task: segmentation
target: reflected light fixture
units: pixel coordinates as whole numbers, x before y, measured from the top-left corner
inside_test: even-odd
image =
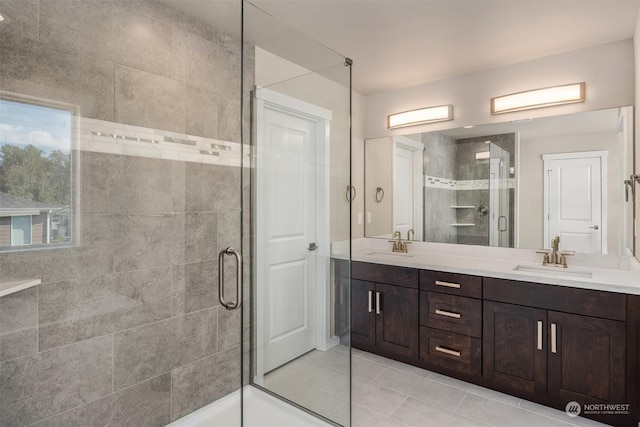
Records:
[[[0,22],[4,21],[5,19],[5,18],[0,12]]]
[[[577,83],[558,86],[525,91],[497,97],[491,99],[491,114],[499,114],[553,106],[573,103],[584,102],[585,98],[586,87],[585,82]]]
[[[453,118],[453,105],[444,105],[418,109],[392,114],[387,116],[387,128],[390,129],[398,128],[436,122],[452,120]]]

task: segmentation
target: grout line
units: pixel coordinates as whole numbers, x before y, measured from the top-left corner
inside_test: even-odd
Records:
[[[383,373],[387,372],[391,368],[387,366],[383,365],[384,366],[385,366],[385,369],[384,369],[377,375],[368,382],[373,382],[380,377]]]
[[[464,396],[461,400],[459,404],[457,405],[455,409],[453,409],[453,412],[457,413],[458,409],[460,408],[462,404],[466,399],[469,393],[470,392],[466,392]]]
[[[216,305],[215,309],[216,315],[216,354],[220,352],[221,351],[220,347],[221,347],[220,341],[221,343],[220,336],[220,311]]]
[[[137,329],[164,322],[174,321],[177,318],[189,316],[209,310],[215,309],[217,306],[212,307],[208,307],[181,315],[177,317],[171,317],[162,319],[152,322],[134,326],[130,328],[120,330],[93,337],[54,347],[42,351],[38,351],[38,353],[44,353],[57,350],[95,340],[102,339],[111,335],[116,336],[114,335],[132,331]],[[22,356],[9,360],[17,360],[32,356],[36,353],[31,354]],[[210,356],[208,355],[202,358]]]
[[[38,32],[37,36],[37,40],[40,44],[41,40],[41,3],[39,0],[37,3],[37,32]]]
[[[170,379],[170,391],[169,412],[169,417],[171,423],[173,421],[174,411],[174,406],[173,385],[173,371],[172,369],[169,373]]]
[[[524,408],[518,408],[522,410],[536,415],[542,417],[566,424],[566,425],[571,427],[572,423],[563,421],[557,418],[544,414],[534,411]],[[550,408],[553,409],[555,408]]]
[[[396,412],[402,405],[404,403],[412,396],[407,395],[403,393],[398,393],[404,395],[405,397],[389,414],[388,416],[384,416],[388,418]],[[383,387],[381,387],[385,389],[387,388]],[[389,390],[391,389],[386,389]]]
[[[521,407],[520,406],[521,399],[518,400],[518,404],[514,404],[506,402],[502,400],[497,399],[497,398],[486,395],[481,392],[472,391],[468,390],[464,390],[471,394],[490,400],[496,402],[509,406],[517,408],[526,409]],[[486,390],[491,390],[489,389],[483,389]],[[464,389],[459,389],[462,390]]]
[[[115,392],[115,334],[112,334],[112,391]]]
[[[174,284],[174,266],[175,268],[174,264],[170,265],[170,290],[169,294],[170,306],[170,318],[175,316],[174,315],[174,297],[173,299],[175,287]]]
[[[115,61],[110,63],[113,64],[113,99],[112,97],[113,107],[112,116],[113,122],[117,123],[116,114],[116,88],[118,84],[117,82],[116,69],[116,65]]]

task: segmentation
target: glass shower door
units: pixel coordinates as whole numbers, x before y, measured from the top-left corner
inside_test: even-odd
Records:
[[[350,425],[349,269],[350,197],[344,193],[350,182],[350,79],[351,61],[281,22],[251,4],[245,4],[245,42],[255,46],[256,89],[252,92],[251,167],[251,264],[252,296],[251,383],[258,388],[339,425]],[[346,249],[339,253],[334,249],[341,245]],[[252,412],[248,403],[244,414]]]
[[[240,395],[242,368],[242,309],[228,310],[219,303],[219,252],[225,250],[225,302],[237,302],[235,253],[228,246],[242,253],[242,87],[241,2],[182,2],[24,0],[0,2],[0,98],[0,402],[0,426],[14,427],[38,424],[73,426],[94,425],[109,420],[114,425],[168,425],[223,397],[235,426],[241,422]],[[197,4],[209,9],[197,15],[189,8]],[[211,425],[230,423],[213,418]]]
[[[490,143],[489,184],[490,213],[489,236],[489,246],[513,247],[511,240],[512,231],[511,196],[512,192],[509,178],[510,174],[510,153],[496,144]]]

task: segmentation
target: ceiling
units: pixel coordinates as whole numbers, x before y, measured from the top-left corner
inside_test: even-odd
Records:
[[[629,38],[633,36],[639,0],[250,0],[259,8],[343,55],[353,59],[353,88],[363,95],[367,95],[434,81]],[[191,2],[183,0],[176,6],[215,25],[213,14],[206,14],[207,1]]]

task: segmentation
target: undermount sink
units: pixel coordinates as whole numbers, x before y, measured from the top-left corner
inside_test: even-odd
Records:
[[[364,255],[371,256],[391,256],[408,257],[412,257],[416,256],[413,254],[397,252],[387,251],[389,252],[373,252],[367,253]]]
[[[516,271],[533,275],[553,277],[565,277],[588,278],[592,278],[593,272],[588,270],[577,268],[573,268],[571,267],[565,268],[550,266],[518,265],[512,269]]]

